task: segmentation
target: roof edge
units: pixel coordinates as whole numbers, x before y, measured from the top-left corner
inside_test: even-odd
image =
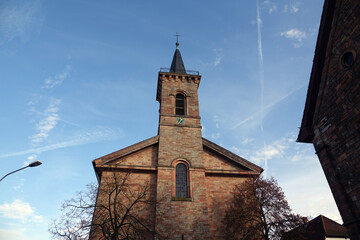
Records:
[[[314,116],[316,103],[323,71],[326,54],[327,47],[330,35],[332,23],[333,18],[335,10],[336,0],[325,0],[322,13],[319,30],[315,51],[313,62],[307,94],[301,125],[298,137],[297,142],[311,143],[314,137],[314,133],[312,129],[312,124]]]
[[[203,145],[228,158],[238,163],[243,165],[251,170],[256,172],[260,175],[263,171],[264,170],[260,167],[237,155],[222,147],[208,140],[203,137],[202,139],[203,141]]]
[[[96,162],[98,162],[102,160],[102,164],[107,164],[117,159],[125,156],[143,149],[154,144],[158,143],[159,139],[159,137],[158,135],[142,141],[116,151],[101,157],[93,160],[94,166],[95,167]]]

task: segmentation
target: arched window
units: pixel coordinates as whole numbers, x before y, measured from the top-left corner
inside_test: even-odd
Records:
[[[178,115],[185,115],[185,96],[183,94],[179,93],[177,94],[176,95],[175,110],[175,114]]]
[[[176,197],[183,198],[188,198],[188,176],[186,164],[180,163],[176,165]]]

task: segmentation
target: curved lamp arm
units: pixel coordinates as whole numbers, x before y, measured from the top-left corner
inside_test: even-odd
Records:
[[[7,174],[3,177],[0,179],[1,182],[5,177],[7,177],[9,175],[10,175],[14,173],[22,170],[29,167],[35,167],[41,165],[42,163],[42,162],[38,160],[36,161],[35,161],[31,163],[27,166],[24,167],[11,172]]]

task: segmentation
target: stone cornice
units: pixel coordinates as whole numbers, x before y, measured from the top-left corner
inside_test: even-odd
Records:
[[[185,81],[189,82],[191,81],[198,85],[199,87],[201,76],[202,75],[200,75],[180,74],[167,72],[159,72],[158,75],[157,89],[157,93],[156,100],[159,101],[161,100],[161,95],[162,81],[180,81],[185,82]]]
[[[201,119],[201,118],[200,116],[196,116],[182,115],[168,114],[159,114],[160,116],[171,117],[177,117],[190,118],[197,119]]]
[[[159,126],[168,126],[175,127],[190,128],[202,128],[202,126],[196,125],[188,125],[186,124],[182,125],[167,123],[160,123]]]

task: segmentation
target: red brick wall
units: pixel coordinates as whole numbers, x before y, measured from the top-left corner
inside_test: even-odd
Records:
[[[219,158],[218,156],[214,156],[211,152],[204,150],[203,157],[204,155],[204,163],[205,169],[222,170],[240,170],[224,159]]]
[[[212,239],[225,239],[225,227],[222,222],[226,212],[228,206],[233,197],[233,193],[235,186],[242,183],[247,177],[243,175],[230,175],[216,176],[209,174],[205,176],[206,181],[207,199],[210,228]],[[239,169],[230,163],[229,159],[225,159],[218,155],[208,150],[204,150],[203,157],[204,155],[204,165],[206,170],[223,170],[238,171]]]
[[[159,133],[160,137],[159,142],[159,157],[158,164],[161,166],[171,166],[172,162],[173,161],[179,158],[187,159],[190,163],[191,167],[203,167],[202,146],[201,130],[192,128],[173,126],[161,126]]]
[[[314,127],[315,137],[313,142],[323,169],[343,219],[345,226],[353,225],[351,228],[357,237],[351,239],[360,239],[360,140],[360,2],[357,0],[337,0],[327,50],[318,98],[313,123]],[[352,52],[355,56],[355,63],[350,67],[345,67],[341,64],[345,52]]]
[[[209,224],[207,214],[206,188],[205,181],[204,172],[199,170],[190,169],[191,174],[190,181],[192,192],[192,197],[186,201],[184,200],[178,200],[172,197],[172,192],[174,181],[172,181],[172,176],[174,173],[174,169],[165,169],[163,168],[158,170],[158,197],[160,203],[157,209],[156,224],[157,231],[162,235],[171,239],[181,239],[183,234],[184,239],[210,239]]]
[[[143,166],[156,167],[157,165],[158,146],[154,145],[136,152],[130,155],[125,156],[115,161],[121,163],[121,165],[139,166]]]
[[[233,193],[235,186],[242,183],[246,179],[243,177],[225,177],[206,176],[207,200],[209,212],[210,232],[211,230],[212,239],[225,239],[225,227],[222,222],[226,212],[227,208],[233,197]]]

